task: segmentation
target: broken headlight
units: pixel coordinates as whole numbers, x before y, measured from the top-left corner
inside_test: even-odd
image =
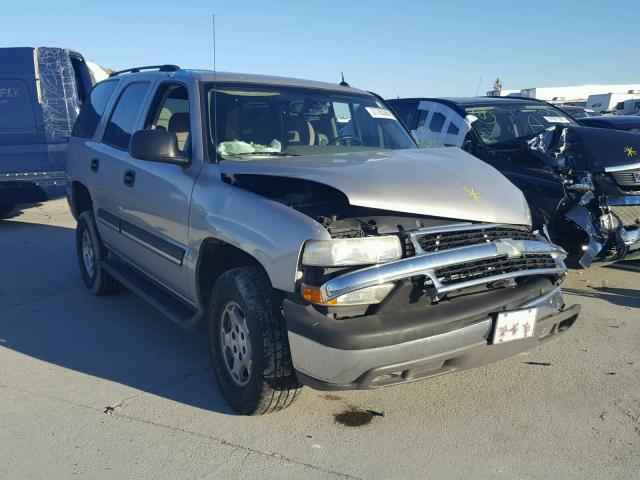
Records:
[[[388,262],[402,258],[402,249],[399,238],[395,236],[380,236],[376,237],[351,238],[327,240],[310,240],[305,245],[301,264],[308,266],[319,266],[324,267],[347,266],[368,265]]]

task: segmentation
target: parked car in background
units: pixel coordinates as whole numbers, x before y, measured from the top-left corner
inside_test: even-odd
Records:
[[[625,131],[635,133],[640,133],[640,115],[609,115],[605,116],[600,116],[585,118],[581,118],[578,122],[581,124],[588,127],[607,128]]]
[[[65,194],[65,163],[68,140],[82,102],[88,97],[93,85],[92,74],[81,54],[68,49],[39,47],[35,48],[0,48],[0,216],[7,214],[16,204],[43,201]]]
[[[556,104],[555,106],[560,109],[574,118],[578,119],[592,117],[600,115],[596,111],[590,108],[582,106],[565,104]]]
[[[416,136],[422,147],[457,146],[497,168],[524,192],[532,211],[535,227],[547,228],[551,239],[569,251],[570,258],[586,269],[594,260],[609,261],[637,257],[640,251],[640,136],[633,133],[606,129],[585,127],[553,105],[532,98],[475,97],[471,98],[424,98],[389,100],[389,104]]]
[[[559,286],[565,276],[564,251],[531,229],[529,209],[522,193],[495,169],[459,149],[421,151],[401,123],[376,95],[345,86],[279,77],[184,70],[170,65],[119,72],[96,86],[80,114],[71,139],[67,167],[69,204],[77,220],[77,257],[83,282],[94,294],[105,294],[122,283],[182,326],[191,327],[201,320],[206,321],[213,368],[223,396],[242,414],[257,414],[281,409],[293,402],[302,383],[325,391],[374,388],[418,380],[508,357],[552,338],[571,327],[578,316],[579,306],[565,307]]]
[[[618,115],[640,115],[640,99],[637,95],[633,98],[629,99],[616,103],[615,114]]]

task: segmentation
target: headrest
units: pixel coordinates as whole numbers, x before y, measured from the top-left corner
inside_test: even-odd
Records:
[[[178,133],[183,132],[190,132],[190,120],[189,113],[179,112],[181,113],[174,113],[170,118],[168,125],[168,131]]]

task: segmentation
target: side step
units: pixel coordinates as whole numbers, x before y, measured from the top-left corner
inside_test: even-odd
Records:
[[[203,317],[202,313],[186,303],[164,287],[155,282],[117,258],[110,257],[101,262],[103,268],[119,282],[127,288],[139,296],[167,317],[182,327],[189,330],[194,329],[197,324]]]

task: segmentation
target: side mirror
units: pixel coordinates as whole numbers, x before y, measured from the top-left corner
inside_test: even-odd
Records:
[[[132,135],[128,151],[129,155],[138,159],[179,165],[183,166],[189,163],[188,157],[181,152],[178,147],[177,137],[175,133],[164,130],[139,130]]]

